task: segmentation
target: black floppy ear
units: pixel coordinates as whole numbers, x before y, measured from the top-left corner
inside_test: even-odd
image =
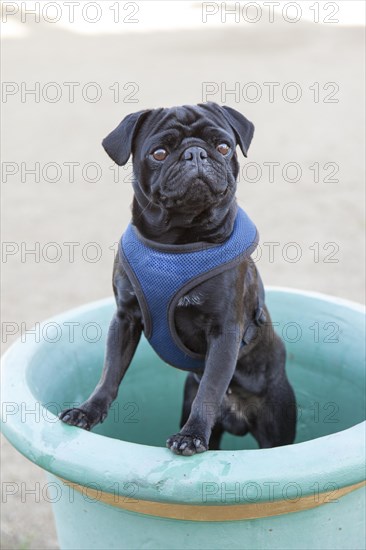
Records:
[[[254,131],[254,125],[245,117],[240,113],[234,109],[230,107],[226,106],[222,106],[223,113],[225,117],[233,129],[237,139],[237,143],[238,143],[244,156],[247,157],[247,152],[253,137]]]
[[[113,131],[106,137],[102,140],[102,145],[107,153],[115,163],[121,166],[127,163],[132,151],[132,143],[138,124],[141,120],[143,115],[149,112],[149,110],[143,110],[138,112],[127,115]]]

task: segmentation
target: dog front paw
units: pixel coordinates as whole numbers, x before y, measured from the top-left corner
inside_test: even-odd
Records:
[[[63,422],[73,426],[79,427],[86,430],[90,430],[97,424],[103,422],[108,413],[100,413],[99,411],[95,411],[92,413],[80,408],[72,408],[62,411],[59,415],[59,417]]]
[[[204,452],[208,450],[208,445],[203,436],[197,435],[183,434],[179,433],[172,436],[167,440],[166,445],[172,452],[179,455],[190,456],[194,454]]]

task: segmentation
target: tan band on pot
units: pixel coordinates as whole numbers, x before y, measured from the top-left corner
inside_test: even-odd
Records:
[[[138,513],[172,519],[196,521],[231,521],[263,518],[307,510],[328,503],[336,503],[339,498],[366,485],[365,481],[353,485],[301,497],[295,500],[278,500],[270,502],[218,505],[214,504],[210,505],[183,504],[141,500],[101,491],[60,478],[64,483],[82,493],[85,499],[90,502],[99,502],[126,510]]]

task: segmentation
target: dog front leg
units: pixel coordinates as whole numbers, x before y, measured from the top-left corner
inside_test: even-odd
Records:
[[[141,325],[137,322],[131,321],[131,316],[124,316],[117,312],[112,319],[109,329],[107,339],[106,356],[104,366],[100,380],[90,397],[77,408],[66,409],[60,414],[60,418],[63,422],[89,430],[97,424],[103,422],[108,413],[110,406],[117,396],[119,386],[126,372],[131,361],[139,341],[142,332]]]
[[[188,456],[208,450],[208,444],[213,427],[218,416],[223,398],[233,376],[236,367],[240,344],[238,340],[238,331],[234,329],[219,336],[210,338],[203,375],[187,421],[180,431],[167,440],[167,446],[174,453]]]

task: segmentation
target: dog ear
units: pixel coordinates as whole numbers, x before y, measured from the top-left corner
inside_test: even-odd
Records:
[[[234,109],[230,107],[226,106],[222,106],[221,108],[224,115],[227,120],[231,126],[235,134],[239,145],[244,156],[247,157],[247,152],[253,137],[254,131],[254,125],[245,117],[240,113]]]
[[[114,162],[120,166],[125,165],[131,155],[133,139],[138,126],[142,121],[144,115],[151,111],[149,110],[143,110],[127,115],[113,131],[106,137],[102,140],[102,145],[107,153]]]

